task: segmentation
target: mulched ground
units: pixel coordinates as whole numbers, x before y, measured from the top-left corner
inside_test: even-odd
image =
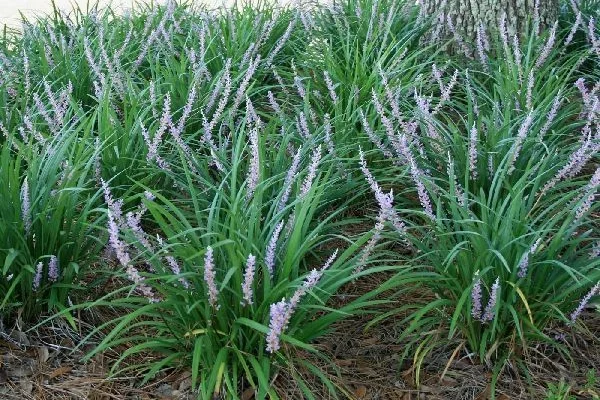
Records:
[[[316,345],[331,362],[320,360],[311,355],[299,353],[297,357],[305,357],[320,367],[349,399],[410,400],[414,399],[451,400],[484,400],[489,398],[490,373],[488,369],[474,360],[460,342],[449,343],[430,356],[422,367],[419,386],[415,386],[415,371],[411,368],[412,360],[400,361],[403,345],[397,342],[400,317],[388,319],[366,330],[373,316],[363,315],[339,323],[332,332],[320,339]],[[131,376],[107,379],[110,365],[118,357],[119,349],[98,355],[86,363],[79,361],[90,347],[73,350],[97,320],[105,320],[111,315],[96,315],[90,313],[79,315],[82,330],[76,333],[64,322],[55,320],[32,333],[24,334],[14,330],[0,335],[0,400],[82,399],[99,400],[122,399],[140,400],[159,399],[164,400],[197,399],[190,387],[191,383],[189,371],[168,371],[149,384],[139,387],[140,377]],[[566,359],[553,349],[543,345],[534,346],[525,357],[531,375],[528,381],[507,367],[498,385],[497,398],[501,400],[514,399],[544,399],[549,382],[557,383],[562,380],[572,388],[571,395],[578,399],[593,399],[600,395],[600,390],[588,387],[586,373],[600,365],[600,315],[595,311],[583,314],[590,331],[576,335],[567,327],[556,327],[551,333],[563,337],[565,345],[570,349],[572,360]],[[349,285],[336,300],[341,304],[381,284],[387,276],[366,277],[359,283]],[[303,399],[291,374],[284,370],[279,373],[274,384],[283,399]],[[328,399],[334,396],[306,371],[295,370],[311,385],[317,399]],[[400,298],[386,306],[391,309],[410,300]],[[251,400],[250,392],[244,394],[244,400]]]

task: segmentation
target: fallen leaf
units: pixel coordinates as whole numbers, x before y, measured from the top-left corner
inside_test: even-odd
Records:
[[[49,374],[49,379],[53,379],[60,376],[68,373],[73,369],[72,367],[64,366],[65,367],[60,367],[56,369]]]
[[[363,385],[359,385],[354,391],[354,395],[358,398],[360,399],[365,398],[365,397],[367,393],[367,388]]]

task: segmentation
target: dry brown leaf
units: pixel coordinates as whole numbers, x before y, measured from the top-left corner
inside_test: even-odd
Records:
[[[367,389],[366,386],[362,385],[360,385],[354,390],[354,394],[356,398],[360,399],[365,398],[367,393]]]
[[[353,364],[354,360],[350,359],[338,359],[334,361],[336,365],[342,367],[350,366]]]
[[[53,379],[62,375],[69,373],[73,368],[73,367],[68,366],[64,366],[56,369],[49,374],[49,379]]]

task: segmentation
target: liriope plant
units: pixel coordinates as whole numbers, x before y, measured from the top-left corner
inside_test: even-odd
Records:
[[[553,326],[577,327],[579,314],[597,292],[600,275],[598,255],[598,227],[593,217],[598,207],[595,197],[600,183],[600,171],[595,163],[599,148],[597,96],[590,93],[584,78],[576,80],[573,75],[579,54],[553,61],[551,69],[532,63],[530,68],[541,76],[562,76],[556,84],[539,86],[536,79],[521,86],[522,100],[501,88],[509,83],[518,86],[518,79],[473,83],[467,71],[450,72],[446,81],[435,66],[431,78],[440,81],[440,100],[447,103],[439,106],[422,93],[415,92],[415,119],[404,121],[390,118],[384,134],[374,133],[372,140],[389,162],[384,169],[366,161],[370,155],[361,153],[363,171],[381,207],[379,220],[396,221],[397,240],[409,243],[416,252],[411,264],[419,266],[419,271],[392,280],[403,294],[414,281],[436,296],[426,304],[408,304],[381,317],[404,314],[402,339],[408,342],[405,354],[413,357],[417,373],[427,357],[440,345],[452,341],[474,354],[494,371],[494,382],[509,360],[520,366],[532,343],[543,341],[562,348],[560,342],[548,329]],[[558,57],[560,47],[550,55],[539,54],[538,59]],[[378,237],[382,237],[383,224],[378,223],[374,229]],[[395,197],[381,188],[393,185]],[[394,199],[405,207],[389,208]],[[460,78],[465,80],[462,90],[455,85]],[[380,119],[388,118],[388,111],[381,109]],[[513,61],[506,59],[505,64],[514,67]],[[570,104],[564,98],[579,100]],[[490,65],[503,62],[491,59]]]
[[[271,379],[283,368],[294,372],[292,365],[301,366],[316,374],[334,395],[338,390],[326,376],[306,360],[293,356],[297,350],[317,352],[310,342],[328,330],[334,322],[376,301],[369,294],[335,311],[327,307],[328,300],[343,284],[352,280],[359,248],[366,240],[366,236],[351,242],[341,234],[342,228],[353,220],[339,218],[347,209],[354,196],[342,199],[340,194],[355,185],[337,183],[335,164],[323,149],[322,139],[316,135],[297,147],[281,136],[277,124],[261,125],[249,111],[243,123],[232,133],[230,149],[217,169],[208,156],[189,154],[179,148],[179,161],[171,160],[174,189],[167,191],[140,185],[145,194],[122,200],[114,197],[110,181],[102,181],[107,209],[109,243],[124,275],[131,282],[90,305],[122,309],[122,316],[98,327],[97,331],[111,329],[88,358],[106,349],[127,343],[128,347],[113,367],[114,372],[142,370],[147,381],[163,368],[185,365],[192,370],[192,386],[198,389],[200,399],[219,395],[237,399],[245,389],[253,389],[257,398],[279,398]],[[130,361],[135,354],[148,351],[162,355],[149,365],[138,365]],[[315,398],[301,376],[292,372],[305,397]],[[137,202],[139,206],[126,213],[124,207]]]

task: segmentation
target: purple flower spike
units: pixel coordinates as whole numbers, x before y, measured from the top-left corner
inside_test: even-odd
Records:
[[[256,257],[250,253],[247,260],[246,267],[244,275],[244,280],[242,286],[243,300],[241,304],[244,305],[253,305],[253,291],[252,286],[254,278],[256,262]]]
[[[287,327],[289,321],[288,312],[289,307],[284,298],[279,302],[270,305],[270,316],[269,331],[267,335],[266,342],[267,342],[266,351],[270,353],[274,353],[280,349],[280,337]]]
[[[20,195],[22,216],[26,236],[30,236],[32,228],[31,207],[28,179],[26,176],[21,187]]]
[[[472,307],[471,313],[473,318],[480,321],[482,314],[482,298],[481,279],[477,277],[472,289],[471,293]]]
[[[48,267],[48,277],[49,281],[54,282],[58,281],[59,275],[59,270],[58,259],[56,256],[52,255],[49,262]]]
[[[492,287],[490,292],[490,296],[484,313],[481,319],[482,322],[488,322],[492,321],[495,315],[495,309],[497,301],[497,297],[498,291],[500,287],[499,278],[497,278]]]
[[[582,299],[579,304],[577,308],[572,312],[570,316],[571,324],[574,324],[577,319],[583,311],[593,296],[594,296],[599,292],[600,288],[600,282],[597,282],[591,289]]]
[[[209,246],[206,250],[205,256],[204,273],[204,279],[207,285],[208,289],[209,304],[217,311],[220,307],[218,303],[218,294],[219,294],[216,283],[216,274],[213,256],[213,249]]]
[[[33,291],[35,292],[40,289],[43,271],[43,264],[44,263],[40,262],[37,265],[36,270],[36,274],[35,274],[32,286]]]
[[[271,277],[274,275],[275,257],[278,239],[284,225],[282,220],[276,227],[273,233],[266,250],[265,260],[265,264]]]

